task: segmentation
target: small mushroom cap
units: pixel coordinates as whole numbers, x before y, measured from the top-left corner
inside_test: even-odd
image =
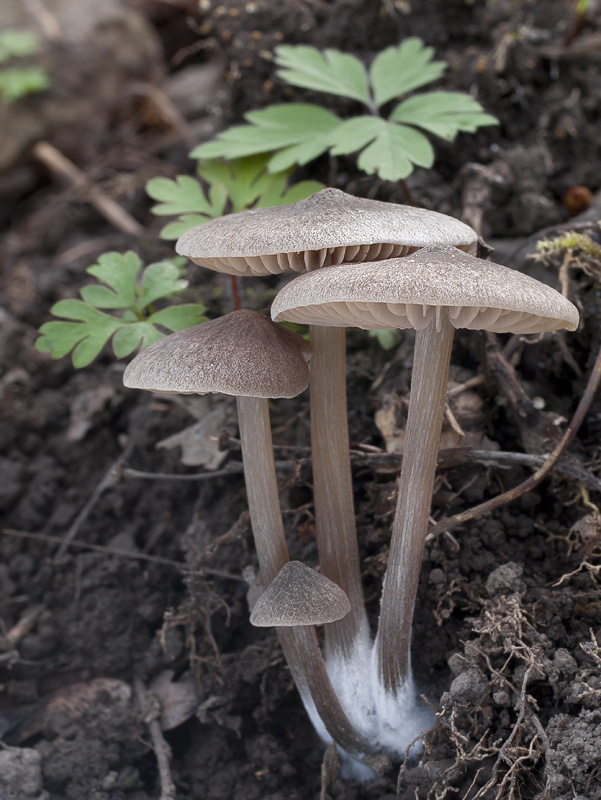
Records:
[[[167,336],[139,353],[125,369],[124,386],[159,392],[193,394],[219,392],[231,395],[264,398],[295,397],[307,387],[309,379],[307,360],[309,346],[302,337],[276,324],[259,313],[251,310],[239,310],[219,318]]]
[[[578,325],[579,317],[576,307],[554,289],[522,273],[467,254],[453,247],[436,246],[423,248],[411,255],[381,262],[331,267],[297,277],[284,287],[276,297],[272,306],[272,319],[326,326],[351,326],[367,329],[407,328],[424,329],[446,308],[453,327],[529,334],[561,329],[575,330]]]
[[[355,197],[333,188],[325,188],[307,199],[289,205],[248,210],[214,219],[187,232],[177,241],[176,250],[196,263],[217,271],[238,275],[254,275],[277,274],[290,270],[303,272],[326,266],[403,256],[421,247],[432,244],[446,244],[474,252],[477,245],[477,235],[473,229],[453,217],[424,209]]]
[[[345,592],[335,583],[315,570],[297,561],[289,561],[283,568],[265,591],[256,602],[250,618],[252,624],[259,627],[269,627],[276,626],[283,627],[317,625],[335,621],[345,616],[351,609],[350,602]]]

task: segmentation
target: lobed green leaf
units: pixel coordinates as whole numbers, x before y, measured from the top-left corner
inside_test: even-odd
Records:
[[[259,153],[227,161],[216,159],[199,160],[197,170],[200,177],[209,184],[208,195],[212,206],[211,214],[185,214],[162,229],[161,237],[167,239],[176,239],[192,228],[224,213],[229,200],[232,212],[238,212],[251,207],[273,206],[292,202],[306,197],[324,187],[319,182],[307,181],[287,189],[287,183],[293,164],[285,170],[274,172],[267,169],[271,159],[271,153]],[[323,142],[322,149],[327,149],[327,142]],[[149,188],[156,194],[156,189],[149,184]],[[161,213],[167,213],[164,205]]]
[[[287,175],[273,177],[268,174],[266,169],[270,154],[262,153],[229,161],[200,161],[198,170],[202,177],[212,183],[215,189],[219,187],[223,188],[225,200],[229,198],[233,212],[238,212],[253,205],[268,187],[271,180],[281,180],[285,186]]]
[[[369,74],[373,90],[375,103],[378,108],[391,100],[438,79],[446,69],[446,63],[442,61],[432,61],[434,53],[433,48],[425,46],[422,40],[416,37],[409,37],[399,45],[386,48],[375,57],[371,65]]]
[[[128,355],[139,347],[146,347],[163,336],[161,329],[179,330],[204,320],[205,307],[201,304],[190,304],[175,306],[149,313],[152,306],[156,301],[180,292],[188,286],[188,281],[183,278],[185,259],[177,258],[148,265],[140,274],[143,265],[139,257],[133,252],[122,254],[111,252],[99,256],[98,263],[86,270],[106,286],[88,285],[81,290],[83,300],[73,299],[60,301],[51,308],[51,313],[63,321],[53,320],[41,326],[40,336],[35,345],[40,352],[50,353],[54,359],[60,358],[72,351],[73,364],[77,369],[86,366],[94,360],[112,337],[114,353],[120,358]],[[120,317],[105,313],[102,308],[121,310]]]
[[[329,133],[324,133],[310,140],[288,147],[282,149],[273,155],[268,164],[269,170],[274,173],[289,169],[297,165],[303,165],[317,158],[328,150],[329,142]]]
[[[291,85],[350,98],[369,105],[370,97],[367,73],[362,63],[355,56],[332,49],[327,49],[322,52],[313,47],[305,45],[281,45],[275,48],[275,61],[279,68],[277,75]]]
[[[364,117],[353,118],[344,123],[332,134],[331,155],[349,154],[361,150],[358,160],[358,167],[368,174],[377,174],[381,179],[395,181],[406,178],[412,171],[414,165],[428,167],[432,165],[434,158],[433,148],[427,138],[417,130],[376,117]]]
[[[160,232],[160,237],[165,240],[171,241],[177,239],[189,230],[196,226],[209,221],[212,217],[204,215],[190,214],[192,215],[183,215],[163,227]]]
[[[498,124],[498,120],[491,115],[484,113],[481,105],[468,94],[459,92],[436,91],[420,94],[409,98],[403,101],[393,109],[390,118],[396,121],[414,125],[447,140],[452,141],[460,131],[469,132],[474,132],[480,127]]]
[[[310,180],[306,180],[292,184],[289,189],[275,184],[267,188],[260,198],[257,207],[268,207],[289,204],[305,199],[324,188],[324,186],[321,182]]]
[[[216,207],[214,203],[216,199],[207,197],[200,182],[193,177],[185,176],[177,176],[175,180],[160,177],[149,180],[146,186],[146,192],[152,199],[162,201],[152,208],[152,212],[158,215],[197,213],[203,214],[210,218],[221,215],[223,208]]]
[[[36,51],[38,44],[38,39],[36,35],[30,31],[13,29],[10,29],[0,32],[0,64],[14,57],[24,57],[32,55]]]
[[[190,155],[194,158],[221,158],[232,159],[269,152],[307,142],[319,141],[341,123],[340,117],[317,105],[301,103],[277,104],[258,111],[249,112],[245,116],[249,124],[232,127],[219,134],[217,139],[203,144],[193,150]],[[273,172],[281,171],[282,167],[269,163],[268,169]]]
[[[53,360],[63,357],[73,350],[72,360],[75,367],[79,368],[87,365],[97,357],[110,338],[124,323],[117,319],[101,312],[85,313],[86,321],[71,321],[67,322],[51,321],[41,326],[40,330],[41,338],[36,341],[36,348],[41,352],[51,353]],[[64,304],[82,301],[61,301],[64,305],[57,303],[50,311],[57,316],[67,316],[68,308]],[[76,319],[80,319],[84,315],[80,313]],[[81,306],[76,312],[81,312]]]
[[[206,311],[206,307],[202,304],[182,304],[168,307],[156,312],[149,316],[147,321],[155,325],[159,325],[173,332],[185,329],[194,326],[203,322],[207,319],[204,315]]]
[[[145,268],[142,277],[140,294],[138,305],[143,309],[160,299],[168,297],[187,288],[190,282],[181,278],[181,269],[169,260],[154,263]]]
[[[117,358],[125,358],[139,348],[143,349],[164,337],[163,334],[152,324],[147,320],[133,323],[127,325],[118,330],[113,337],[112,344],[114,353]]]
[[[27,95],[41,91],[48,88],[50,84],[49,76],[41,69],[37,67],[13,67],[11,68],[5,68],[0,70],[0,98],[7,104],[11,103]]]
[[[94,305],[99,308],[137,308],[137,280],[143,266],[143,262],[137,254],[131,250],[123,254],[116,252],[108,252],[101,255],[96,264],[89,267],[86,272],[94,277],[100,282],[106,284],[110,289],[92,286],[84,287],[80,292],[85,302]]]
[[[103,312],[81,300],[75,299],[59,301],[51,307],[50,312],[55,316],[76,321],[101,325],[107,320],[114,320],[115,318],[110,315]]]

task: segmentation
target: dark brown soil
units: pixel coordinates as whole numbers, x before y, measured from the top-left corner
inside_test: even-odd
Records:
[[[414,625],[413,666],[424,695],[439,715],[419,763],[396,764],[372,783],[355,784],[333,774],[322,782],[323,747],[308,722],[272,632],[250,627],[243,568],[256,563],[249,530],[233,403],[223,397],[171,400],[122,388],[123,368],[108,352],[83,372],[34,351],[35,332],[59,298],[76,296],[88,267],[102,251],[135,249],[148,259],[173,252],[157,238],[162,222],[151,215],[142,187],[149,176],[191,171],[186,142],[136,105],[108,126],[96,151],[77,163],[146,226],[143,241],[115,231],[73,188],[63,189],[30,159],[2,177],[2,294],[0,314],[0,741],[0,796],[22,800],[147,800],[162,795],[157,760],[140,707],[144,687],[153,687],[160,700],[178,798],[265,800],[435,798],[510,798],[598,800],[601,796],[601,656],[599,461],[601,401],[595,400],[566,460],[588,479],[558,472],[515,503],[427,542]],[[569,220],[563,195],[579,184],[597,193],[601,183],[601,68],[593,38],[601,35],[596,2],[567,51],[564,43],[573,23],[573,3],[563,0],[542,3],[380,0],[273,0],[173,3],[137,0],[163,42],[171,81],[185,68],[215,66],[226,76],[206,110],[188,119],[200,137],[240,118],[243,111],[292,96],[276,79],[264,54],[280,41],[342,48],[366,58],[409,35],[420,35],[449,65],[444,87],[472,92],[501,125],[438,147],[434,170],[415,172],[407,182],[416,203],[461,217],[483,216],[482,233],[493,240],[520,239]],[[467,437],[446,430],[432,516],[451,516],[519,483],[533,471],[526,464],[477,463],[469,448],[539,454],[552,450],[576,408],[599,347],[599,262],[585,256],[570,265],[570,296],[583,314],[579,332],[528,343],[458,334],[451,363],[455,385],[482,374],[484,380],[454,398],[451,409]],[[388,353],[360,331],[349,334],[349,414],[358,522],[369,612],[376,622],[399,464],[383,451],[403,425],[411,368],[411,335]],[[311,503],[307,396],[272,404],[273,424],[288,539],[292,557],[317,564]],[[210,411],[220,412],[207,436],[218,437],[229,476],[181,462],[181,449],[156,446]],[[351,159],[320,161],[304,173],[352,192],[403,202],[402,190],[361,176]],[[220,279],[194,269],[189,296],[207,302],[212,317],[231,309]],[[562,255],[543,271],[499,241],[499,259],[556,281]],[[244,303],[263,309],[276,285],[250,281]],[[58,542],[74,527],[74,544],[61,553]],[[506,371],[499,371],[499,350],[512,351]],[[165,479],[141,478],[127,470],[169,474]],[[200,472],[199,480],[173,480]]]

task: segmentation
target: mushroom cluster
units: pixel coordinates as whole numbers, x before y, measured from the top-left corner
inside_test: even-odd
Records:
[[[251,623],[275,627],[300,695],[319,733],[357,760],[383,751],[399,756],[425,723],[414,690],[410,661],[411,622],[429,515],[445,399],[454,328],[525,333],[577,328],[578,314],[574,306],[556,291],[522,274],[476,257],[477,235],[468,225],[436,212],[356,198],[334,189],[325,189],[308,199],[288,206],[245,211],[209,222],[185,234],[176,245],[178,253],[207,268],[235,275],[267,275],[289,270],[300,273],[279,292],[272,306],[272,321],[247,309],[166,337],[138,355],[125,371],[125,385],[166,392],[201,393],[218,391],[236,395],[250,515],[263,585],[267,587],[251,614]],[[345,327],[369,329],[415,328],[416,342],[404,455],[377,632],[373,640],[364,604],[354,510],[346,416]],[[277,491],[266,398],[293,397],[310,385],[314,504],[320,572],[289,560]],[[309,324],[311,350],[302,338],[276,324],[279,320]],[[324,656],[319,646],[314,625],[324,624]]]

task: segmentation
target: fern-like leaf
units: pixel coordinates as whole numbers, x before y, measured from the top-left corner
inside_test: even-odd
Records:
[[[381,179],[395,181],[406,178],[413,171],[413,165],[428,167],[432,165],[434,157],[433,149],[427,138],[418,131],[409,127],[392,123],[377,117],[364,116],[349,120],[337,129],[332,137],[331,155],[350,154],[360,150],[357,165],[368,174],[377,174]]]
[[[400,45],[388,47],[377,55],[372,62],[369,73],[374,95],[375,105],[379,108],[387,102],[408,93],[437,79],[442,75],[446,68],[445,61],[432,61],[434,53],[433,48],[425,46],[422,40],[416,37],[408,37]]]
[[[460,131],[473,133],[480,127],[498,124],[498,119],[484,112],[481,105],[467,93],[438,91],[415,95],[403,101],[393,109],[390,119],[403,123],[414,125],[449,141],[453,140]]]
[[[327,49],[322,52],[313,47],[304,45],[281,45],[275,48],[275,61],[279,68],[277,74],[290,85],[347,97],[369,105],[370,97],[367,73],[362,63],[355,56],[332,49]]]

